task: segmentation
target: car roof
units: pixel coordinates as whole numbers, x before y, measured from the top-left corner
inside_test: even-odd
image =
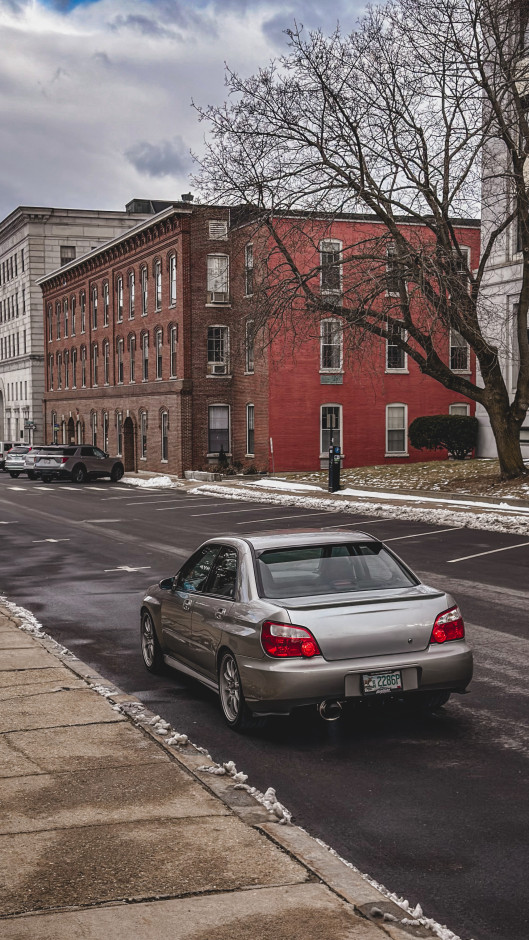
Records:
[[[259,552],[273,548],[290,547],[307,547],[319,545],[347,543],[353,541],[371,541],[376,542],[380,541],[370,534],[358,529],[342,530],[338,532],[327,528],[313,529],[287,529],[269,531],[265,533],[255,533],[245,534],[241,539],[251,545],[255,550]],[[210,541],[220,541],[223,537],[218,537]]]

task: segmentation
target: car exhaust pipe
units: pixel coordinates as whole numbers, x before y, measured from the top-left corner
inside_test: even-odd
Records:
[[[334,721],[340,718],[342,713],[342,706],[340,702],[336,700],[323,700],[318,706],[318,711],[321,718],[327,721]]]

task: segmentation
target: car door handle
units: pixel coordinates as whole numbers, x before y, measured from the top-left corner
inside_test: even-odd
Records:
[[[219,620],[223,618],[226,613],[226,609],[222,607],[218,608],[215,612],[215,618]]]
[[[192,605],[192,599],[188,598],[186,598],[183,602],[182,606],[184,610],[188,611],[189,610],[191,609]]]

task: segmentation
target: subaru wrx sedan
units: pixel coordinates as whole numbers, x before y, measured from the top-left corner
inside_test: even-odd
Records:
[[[347,700],[376,700],[382,696],[404,698],[430,709],[444,705],[453,692],[464,693],[472,677],[473,662],[460,610],[451,594],[423,584],[384,543],[360,531],[303,531],[239,537],[225,536],[206,541],[184,564],[176,575],[150,587],[141,605],[141,648],[146,669],[158,673],[166,664],[192,676],[219,694],[223,714],[229,726],[241,731],[257,726],[265,716],[287,714],[297,707],[315,704],[324,718],[336,718]]]

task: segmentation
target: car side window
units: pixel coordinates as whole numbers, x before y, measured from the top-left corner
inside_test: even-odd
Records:
[[[219,545],[212,546],[204,546],[195,553],[186,563],[180,571],[177,578],[176,589],[181,591],[190,592],[199,592],[203,591],[215,560],[219,551]]]
[[[86,446],[81,448],[81,452],[80,456],[85,457],[90,457],[94,456],[94,449],[95,448]]]
[[[234,598],[236,592],[238,563],[237,553],[236,549],[226,546],[221,549],[213,566],[211,574],[206,587],[207,593],[230,598]]]
[[[105,456],[106,456],[104,452],[98,448],[94,447],[93,450],[93,456],[97,457],[98,458],[105,458]]]

